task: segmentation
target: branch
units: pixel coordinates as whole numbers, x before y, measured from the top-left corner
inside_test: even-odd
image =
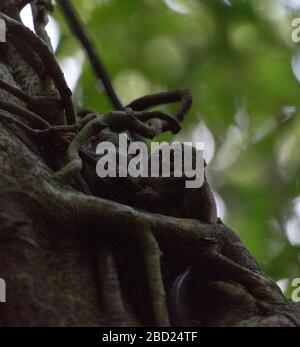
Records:
[[[13,95],[27,104],[29,104],[31,101],[31,97],[24,92],[19,88],[12,85],[0,79],[0,88]]]
[[[85,31],[77,13],[72,3],[68,0],[59,0],[60,5],[67,20],[74,34],[78,39],[85,50],[89,58],[91,64],[94,69],[95,73],[102,83],[107,93],[107,94],[116,110],[123,110],[123,106],[116,93],[113,87],[109,76],[102,62],[86,32]]]
[[[22,121],[20,121],[12,117],[3,114],[2,116],[8,122],[16,125],[25,132],[35,137],[38,136],[38,137],[42,136],[44,137],[56,135],[57,141],[69,147],[72,142],[60,134],[63,133],[77,130],[77,125],[61,126],[52,126],[45,120],[35,113],[14,103],[7,102],[0,99],[0,109],[11,113],[19,116],[27,121],[29,125],[27,125]],[[83,148],[80,148],[79,151],[83,157],[88,163],[92,165],[96,165],[97,161],[91,154]],[[16,95],[20,90],[16,89],[13,94],[17,91]]]
[[[192,105],[192,95],[190,90],[178,90],[176,91],[159,93],[145,96],[137,99],[130,103],[126,108],[130,108],[136,111],[142,112],[152,107],[176,102],[180,102],[181,104],[174,117],[172,116],[173,120],[175,118],[179,124],[190,109]],[[174,133],[176,133],[181,129],[179,128],[174,130],[174,123],[170,122],[170,120],[165,119],[159,122],[156,119],[152,124],[161,132],[170,130]],[[159,111],[153,111],[158,115],[165,114]]]
[[[0,100],[0,109],[18,115],[23,118],[28,122],[30,126],[38,128],[46,129],[51,126],[50,125],[49,123],[38,115],[31,111],[16,104]]]
[[[179,90],[171,92],[163,92],[155,94],[145,96],[137,99],[130,103],[127,107],[129,107],[136,111],[142,111],[154,106],[162,105],[177,102],[181,102],[181,106],[176,113],[175,117],[181,122],[188,111],[191,107],[192,103],[192,95],[190,90]]]
[[[49,37],[45,28],[48,23],[48,11],[53,11],[52,0],[36,0],[31,3],[31,7],[33,18],[34,28],[36,33],[47,45],[52,53],[54,53],[54,51]]]

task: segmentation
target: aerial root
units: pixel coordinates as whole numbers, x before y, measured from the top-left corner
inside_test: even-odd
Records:
[[[125,323],[126,312],[123,299],[122,297],[120,284],[116,266],[113,253],[111,247],[110,242],[106,240],[102,240],[100,241],[97,237],[98,241],[96,246],[96,266],[98,270],[98,274],[101,290],[102,296],[101,302],[109,317],[108,321],[111,326],[118,326],[122,327]]]
[[[142,250],[144,257],[144,264],[147,277],[153,310],[154,319],[157,327],[166,327],[170,325],[167,303],[166,293],[165,291],[161,269],[161,262],[160,264],[161,252],[159,246],[156,240],[151,232],[150,227],[142,226],[138,231],[138,241]]]

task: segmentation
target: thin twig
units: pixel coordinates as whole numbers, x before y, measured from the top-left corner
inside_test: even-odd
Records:
[[[58,99],[52,99],[42,96],[30,96],[28,95],[19,88],[11,85],[4,81],[0,79],[0,90],[2,87],[2,89],[18,98],[20,100],[24,102],[25,102],[29,109],[35,113],[43,115],[47,110],[51,108],[54,109],[59,109],[61,106],[61,101]]]
[[[27,125],[21,121],[15,118],[5,114],[1,114],[0,119],[0,120],[4,119],[7,123],[13,124],[17,126],[22,130],[27,133],[33,136],[36,136],[36,130]]]
[[[146,110],[151,107],[177,102],[181,102],[181,106],[176,113],[175,117],[181,122],[186,114],[189,110],[192,104],[192,96],[190,90],[186,89],[182,89],[184,90],[180,90],[169,92],[163,92],[142,97],[135,100],[125,107],[131,107],[135,111],[141,111]]]
[[[19,88],[12,85],[0,79],[0,88],[13,95],[19,99],[23,101],[27,104],[31,102],[31,97],[29,96]]]
[[[116,110],[123,110],[123,106],[116,93],[113,87],[109,76],[105,68],[90,39],[85,31],[81,22],[80,21],[79,16],[76,12],[75,8],[69,0],[59,0],[59,2],[67,20],[74,34],[78,39],[85,50],[89,58],[91,64],[97,76],[102,83],[113,105]]]
[[[109,112],[103,116],[103,121],[109,126],[111,130],[119,133],[126,130],[129,130],[149,139],[153,139],[157,135],[152,127],[144,123],[138,119],[132,114],[125,111],[115,111],[113,112]]]
[[[174,134],[178,133],[181,129],[181,127],[180,123],[177,118],[164,112],[158,111],[151,111],[153,112],[145,111],[141,111],[139,112],[133,111],[133,115],[138,119],[144,122],[149,120],[158,119],[164,121],[167,127],[168,125],[168,130],[171,130]]]
[[[61,135],[61,132],[66,132],[75,130],[75,125],[65,126],[51,126],[47,121],[43,119],[38,115],[33,112],[26,109],[18,105],[0,100],[0,109],[17,115],[25,119],[30,125],[27,126],[23,121],[20,121],[14,118],[3,115],[2,116],[6,118],[6,120],[19,126],[23,130],[28,133],[34,136],[45,135],[57,135],[57,141],[60,142],[68,147],[71,143],[71,141]],[[94,165],[97,163],[97,159],[93,156],[88,151],[81,147],[80,152],[88,164]],[[34,127],[39,129],[32,128]]]
[[[54,51],[49,37],[47,32],[45,28],[48,23],[48,11],[52,11],[53,10],[53,6],[52,5],[51,0],[34,0],[31,4],[32,13],[33,17],[34,28],[36,33],[48,46],[52,53],[54,53]]]
[[[18,115],[23,118],[27,120],[30,125],[31,126],[40,129],[45,129],[49,127],[50,125],[49,123],[38,115],[31,111],[16,104],[0,100],[0,109]]]
[[[49,124],[49,127],[42,130],[36,129],[33,128],[27,125],[23,122],[9,115],[3,114],[1,114],[0,121],[3,117],[4,118],[6,122],[11,123],[17,126],[22,130],[26,132],[34,137],[39,137],[37,138],[48,136],[50,136],[54,134],[63,133],[75,132],[76,128],[75,124],[74,126],[70,125],[62,126],[50,126]]]

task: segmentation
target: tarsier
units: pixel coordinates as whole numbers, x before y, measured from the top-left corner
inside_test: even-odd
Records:
[[[108,178],[106,182],[112,181],[116,184],[121,183],[125,187],[131,191],[131,196],[125,195],[122,202],[153,212],[180,218],[186,218],[197,219],[207,223],[217,223],[217,219],[216,202],[204,171],[204,181],[202,186],[198,188],[186,188],[184,172],[182,177],[174,177],[174,158],[171,152],[170,159],[170,177],[146,177],[130,178],[130,176],[122,179],[118,177],[114,178]],[[118,148],[119,134],[107,128],[97,135],[91,138],[91,142],[85,144],[85,149],[91,152],[95,155],[97,144],[106,141],[113,143]],[[103,186],[103,180],[96,177],[95,168],[89,168],[89,173],[93,172],[91,187],[95,195],[107,198],[110,192],[100,191]],[[120,200],[114,192],[111,192],[111,200]],[[89,114],[88,110],[80,113],[80,115]],[[193,160],[195,160],[195,150],[193,147]],[[204,168],[206,164],[204,160]],[[149,163],[151,158],[150,153]]]
[[[182,168],[183,176],[181,177],[175,177],[174,172],[176,169],[174,161],[174,157],[171,151],[170,160],[170,177],[141,177],[138,181],[143,188],[143,190],[137,194],[138,201],[138,205],[143,208],[150,211],[180,218],[198,219],[206,223],[217,223],[217,216],[216,203],[212,191],[210,187],[204,169],[204,178],[203,185],[198,188],[186,188],[185,181],[187,178],[184,174],[184,168]],[[193,162],[195,161],[196,151],[193,147]],[[205,168],[206,166],[205,160],[203,164]],[[185,146],[183,143],[182,148]]]

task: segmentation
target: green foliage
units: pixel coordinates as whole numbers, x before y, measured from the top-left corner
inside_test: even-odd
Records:
[[[113,79],[116,89],[124,103],[148,93],[181,88],[191,88],[194,98],[193,108],[184,123],[184,129],[179,139],[206,140],[208,134],[213,136],[213,142],[205,143],[213,156],[209,166],[210,178],[226,209],[224,219],[241,237],[266,272],[276,279],[299,277],[300,215],[300,200],[294,202],[300,195],[300,182],[299,178],[300,160],[299,150],[300,146],[300,87],[294,72],[299,72],[300,62],[296,70],[297,53],[300,46],[291,41],[291,20],[299,14],[296,10],[286,5],[289,1],[279,0],[202,0],[73,0],[75,5]],[[100,113],[110,110],[111,106],[97,82],[88,62],[84,60],[80,79],[75,92],[78,105],[95,109]],[[71,36],[61,15],[56,13],[54,18],[60,23],[61,39],[58,54],[60,60],[77,55],[80,47]]]

